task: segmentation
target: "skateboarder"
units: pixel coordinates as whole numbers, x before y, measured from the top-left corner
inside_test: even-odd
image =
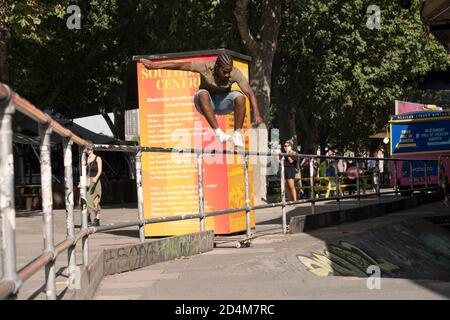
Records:
[[[256,97],[248,82],[240,70],[233,66],[233,59],[228,53],[220,53],[216,61],[202,62],[198,61],[168,62],[164,62],[156,63],[148,59],[139,58],[138,62],[142,63],[148,69],[165,69],[190,71],[199,73],[201,78],[199,90],[194,94],[194,103],[197,110],[204,116],[214,132],[218,140],[223,144],[231,138],[235,146],[240,147],[244,147],[244,143],[242,137],[242,129],[245,117],[245,108],[246,96],[249,98],[254,117],[254,125],[256,126],[260,124],[264,121],[260,114]],[[231,113],[234,112],[234,131],[231,137],[219,128],[215,114],[224,115]],[[237,83],[241,91],[231,91],[231,87],[233,83]]]

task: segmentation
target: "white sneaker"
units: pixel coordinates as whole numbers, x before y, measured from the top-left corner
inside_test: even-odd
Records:
[[[244,148],[244,143],[242,138],[242,134],[238,131],[234,131],[233,135],[232,136],[232,140],[233,144],[237,147]]]
[[[218,129],[214,129],[214,132],[216,136],[220,143],[225,144],[231,137],[231,136],[225,133],[219,128]]]

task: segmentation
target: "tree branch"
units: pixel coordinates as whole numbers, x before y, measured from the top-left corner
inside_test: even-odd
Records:
[[[270,52],[273,56],[276,50],[277,44],[278,35],[281,23],[281,4],[279,0],[264,0],[264,8],[263,12],[261,16],[261,35],[263,43],[263,52]]]
[[[117,127],[114,124],[110,118],[106,111],[106,107],[102,105],[98,107],[101,114],[105,120],[108,126],[112,132],[115,138],[118,138],[119,135]]]
[[[0,81],[9,84],[10,78],[9,73],[8,48],[9,41],[10,37],[10,33],[6,30],[0,30]]]
[[[249,0],[236,0],[236,6],[234,12],[235,17],[237,22],[237,26],[241,37],[246,47],[249,51],[252,56],[259,56],[261,51],[260,50],[258,41],[254,37],[251,33],[250,29],[248,25],[247,16],[247,9]]]

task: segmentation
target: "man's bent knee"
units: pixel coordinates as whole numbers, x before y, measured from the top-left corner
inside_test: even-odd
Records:
[[[235,97],[234,102],[237,107],[245,106],[246,98],[246,97],[242,95],[238,95],[240,96]]]

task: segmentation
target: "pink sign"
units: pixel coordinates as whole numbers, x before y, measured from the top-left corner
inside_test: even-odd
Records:
[[[426,110],[426,105],[409,102],[400,101],[396,100],[395,103],[395,115],[397,115],[412,112],[421,111]]]

